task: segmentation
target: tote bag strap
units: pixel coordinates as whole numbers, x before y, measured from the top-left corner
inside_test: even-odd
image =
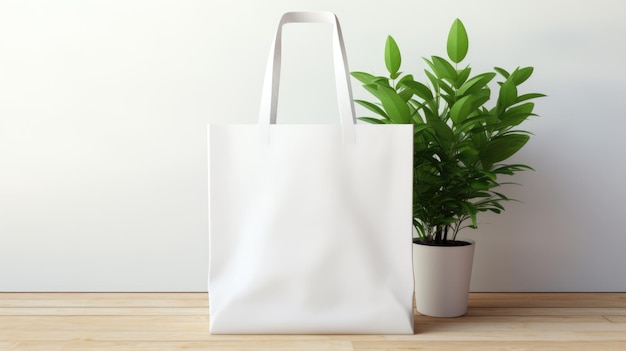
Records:
[[[283,25],[289,23],[330,23],[333,27],[333,56],[335,75],[335,82],[339,108],[340,121],[344,143],[355,143],[355,126],[356,120],[346,55],[341,29],[336,15],[330,12],[288,12],[282,16],[273,42],[271,47],[267,64],[261,100],[259,125],[260,129],[260,141],[265,144],[269,143],[269,124],[276,124],[276,119],[281,61],[281,42]]]

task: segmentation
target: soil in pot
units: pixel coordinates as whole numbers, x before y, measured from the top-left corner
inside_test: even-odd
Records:
[[[466,246],[471,245],[471,243],[466,241],[458,240],[434,241],[436,240],[420,241],[419,239],[415,238],[413,240],[413,244],[417,244],[429,246]]]

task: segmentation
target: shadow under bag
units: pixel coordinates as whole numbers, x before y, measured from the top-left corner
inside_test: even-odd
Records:
[[[210,333],[215,334],[413,334],[412,223],[412,177],[413,125],[382,125],[356,124],[344,45],[338,20],[334,14],[326,12],[290,12],[282,17],[271,49],[265,79],[258,125],[208,125],[210,253],[209,277]],[[333,27],[333,52],[341,124],[276,125],[276,112],[280,65],[281,34],[284,23],[329,22]]]

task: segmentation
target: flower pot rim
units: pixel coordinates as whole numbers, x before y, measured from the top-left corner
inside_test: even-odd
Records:
[[[454,240],[457,241],[466,242],[470,244],[468,245],[445,245],[427,244],[419,242],[413,242],[413,245],[418,245],[428,247],[450,248],[459,248],[471,246],[475,246],[475,240],[467,238],[458,238]]]

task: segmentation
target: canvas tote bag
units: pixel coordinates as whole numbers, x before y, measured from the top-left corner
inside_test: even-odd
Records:
[[[412,158],[413,130],[411,125],[356,125],[346,58],[339,23],[334,14],[323,12],[297,12],[285,14],[281,19],[268,62],[258,125],[208,125],[210,251],[209,284],[210,332],[214,334],[290,334],[294,333],[355,334],[379,333],[392,334],[413,333],[412,218]],[[326,22],[332,24],[335,71],[340,112],[340,125],[275,125],[280,63],[281,34],[284,23]]]

